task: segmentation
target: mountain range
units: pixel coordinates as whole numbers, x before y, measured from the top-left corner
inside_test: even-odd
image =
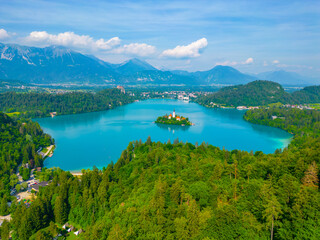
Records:
[[[103,61],[93,56],[85,55],[61,46],[53,46],[42,48],[30,47],[13,44],[4,44],[0,43],[0,79],[13,79],[34,84],[63,84],[67,83],[76,84],[95,84],[99,85],[110,84],[154,84],[177,85],[227,85],[244,84],[258,79],[271,80],[284,85],[312,85],[311,80],[294,73],[283,71],[268,72],[255,75],[244,74],[234,68],[227,66],[217,66],[207,71],[203,71],[191,72],[175,70],[171,71],[164,71],[157,69],[148,63],[144,61],[134,58],[119,64],[114,64]]]

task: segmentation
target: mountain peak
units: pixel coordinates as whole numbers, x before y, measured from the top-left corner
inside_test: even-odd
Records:
[[[137,58],[132,58],[122,63],[117,69],[118,71],[123,72],[130,73],[130,74],[143,71],[150,70],[158,70],[145,61],[141,60]]]

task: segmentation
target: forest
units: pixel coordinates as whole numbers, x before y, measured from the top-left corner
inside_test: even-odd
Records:
[[[195,100],[198,103],[205,106],[210,106],[210,102],[218,104],[235,107],[240,106],[267,106],[268,104],[277,103],[279,102],[283,104],[295,104],[320,103],[320,86],[315,86],[305,87],[304,89],[291,93],[286,92],[280,84],[270,81],[257,80],[249,83],[245,85],[239,85],[235,86],[225,87],[214,93],[200,96],[199,98]]]
[[[229,151],[203,143],[198,146],[177,140],[165,143],[153,142],[150,137],[145,143],[135,141],[130,143],[116,163],[112,163],[102,169],[84,170],[80,180],[69,173],[60,170],[50,171],[51,184],[41,189],[32,205],[28,208],[23,205],[12,205],[11,209],[13,220],[0,228],[1,234],[12,230],[13,239],[50,239],[60,232],[62,224],[68,222],[86,231],[77,237],[80,239],[270,239],[271,235],[275,239],[320,239],[320,214],[319,167],[320,161],[319,112],[314,111],[278,108],[270,108],[263,110],[250,110],[245,115],[246,120],[259,124],[264,124],[285,129],[294,134],[294,139],[288,148],[276,150],[274,154],[255,153],[237,150]],[[275,115],[280,118],[272,120]]]
[[[44,133],[38,123],[25,119],[21,119],[20,121],[16,121],[7,116],[6,114],[0,113],[0,125],[1,129],[0,134],[0,215],[5,215],[13,211],[13,208],[8,208],[7,203],[11,201],[10,190],[15,187],[18,182],[18,180],[15,173],[20,165],[20,172],[25,178],[29,178],[30,173],[29,169],[21,167],[21,164],[25,164],[28,163],[30,167],[39,167],[43,165],[43,159],[38,155],[37,150],[41,147],[46,147],[54,143],[49,135]]]
[[[106,89],[93,93],[81,92],[76,92],[60,94],[38,93],[21,93],[9,92],[0,94],[1,109],[0,110],[7,113],[15,113],[20,117],[29,117],[33,118],[50,116],[50,112],[55,112],[59,115],[101,111],[111,109],[115,107],[133,102],[134,98],[126,94],[121,93],[120,89]]]

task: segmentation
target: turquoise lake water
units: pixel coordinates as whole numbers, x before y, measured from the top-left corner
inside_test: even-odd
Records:
[[[181,141],[201,144],[203,141],[216,146],[230,150],[237,149],[249,151],[262,151],[266,153],[272,153],[278,148],[286,147],[290,142],[292,135],[282,130],[265,126],[251,124],[243,120],[244,111],[233,109],[208,109],[197,104],[174,100],[147,100],[120,107],[109,111],[71,115],[59,116],[52,118],[36,119],[44,130],[56,140],[56,149],[52,157],[45,160],[45,167],[59,167],[65,170],[73,171],[90,168],[107,166],[111,161],[116,162],[130,141],[139,140],[145,141],[149,135],[153,141],[167,142],[169,138],[172,143],[177,137]],[[177,115],[188,117],[196,125],[188,127],[158,125],[154,123],[157,117],[170,113],[175,109]]]

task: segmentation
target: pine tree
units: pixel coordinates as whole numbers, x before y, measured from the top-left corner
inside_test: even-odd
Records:
[[[304,185],[309,187],[318,188],[319,181],[318,176],[318,168],[316,162],[314,161],[308,168],[306,172],[305,171],[305,175],[302,180],[302,181]]]
[[[276,197],[272,194],[269,199],[266,199],[266,204],[264,205],[265,209],[263,215],[266,220],[268,226],[270,226],[270,230],[271,240],[273,239],[275,221],[279,219],[281,213],[282,213],[281,209],[281,205],[278,201]]]
[[[10,229],[9,222],[6,220],[4,220],[2,224],[0,229],[1,233],[1,239],[9,239],[9,235]]]
[[[60,224],[64,224],[66,222],[67,218],[67,209],[66,204],[62,198],[61,196],[57,196],[55,201],[54,210],[55,221]]]
[[[123,240],[125,239],[125,235],[118,224],[115,224],[115,225],[111,230],[108,236],[107,240]]]

